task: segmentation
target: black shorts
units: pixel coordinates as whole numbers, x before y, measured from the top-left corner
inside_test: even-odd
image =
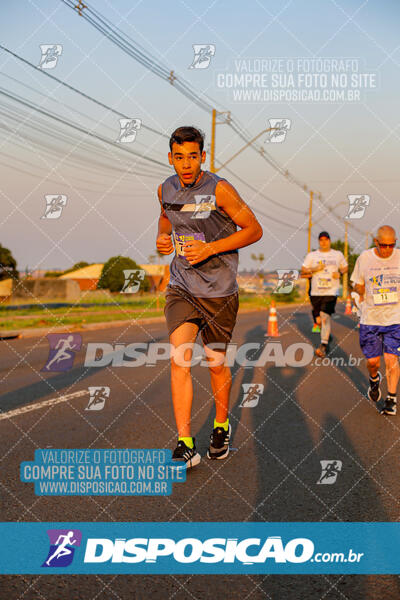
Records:
[[[335,312],[335,308],[337,300],[337,296],[320,296],[310,295],[310,298],[313,309],[313,315],[317,317],[321,311],[329,315],[333,314]]]
[[[233,329],[235,325],[239,304],[238,292],[228,296],[213,298],[198,298],[191,295],[184,289],[176,286],[168,286],[166,293],[166,302],[164,310],[169,336],[179,326],[186,322],[195,322],[199,327],[204,345],[214,343],[225,344],[224,348],[216,348],[214,349],[224,351],[232,336]]]

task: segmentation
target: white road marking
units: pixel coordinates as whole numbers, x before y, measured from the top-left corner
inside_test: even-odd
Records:
[[[0,413],[0,420],[8,419],[18,415],[26,413],[46,407],[55,405],[59,403],[68,401],[68,400],[86,395],[89,393],[87,389],[61,396],[40,402],[3,413]]]

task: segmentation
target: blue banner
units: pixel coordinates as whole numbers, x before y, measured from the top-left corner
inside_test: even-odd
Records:
[[[195,522],[191,523],[161,522],[114,523],[106,522],[45,523],[12,522],[0,524],[1,545],[0,556],[0,574],[231,574],[400,574],[400,523],[321,523]]]

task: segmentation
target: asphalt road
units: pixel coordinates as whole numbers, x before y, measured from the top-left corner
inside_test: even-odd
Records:
[[[231,398],[232,450],[227,460],[211,462],[206,458],[189,473],[185,484],[175,484],[171,497],[35,497],[32,484],[19,482],[19,466],[22,461],[33,460],[35,448],[172,448],[176,439],[170,394],[169,361],[159,361],[155,366],[84,368],[85,353],[88,342],[128,344],[134,342],[167,342],[165,324],[159,323],[82,332],[82,348],[69,372],[49,374],[42,370],[49,354],[46,337],[0,341],[0,391],[1,521],[399,521],[400,509],[400,483],[398,472],[400,417],[381,416],[365,396],[368,378],[358,345],[358,335],[354,319],[343,314],[344,308],[341,304],[334,322],[330,356],[342,360],[340,364],[278,366],[271,361],[262,366],[232,365],[233,383]],[[220,599],[238,598],[254,600],[264,598],[292,600],[400,599],[400,580],[394,576],[252,576],[81,576],[2,576],[0,598],[32,600],[101,600],[141,598]],[[266,340],[266,312],[240,314],[232,341],[240,346],[246,343],[275,343],[270,355],[301,358],[301,351],[285,353],[293,343],[317,345],[319,337],[311,332],[310,307],[300,306],[278,309],[280,337]],[[192,370],[194,384],[193,429],[199,451],[204,456],[212,426],[213,404],[208,369],[197,365]],[[87,411],[88,386],[110,386],[110,395],[101,411]],[[341,461],[342,467],[333,485],[316,484],[321,475],[320,460]],[[264,384],[264,390],[255,406],[243,406],[243,383]],[[247,353],[253,359],[260,356],[262,350]]]

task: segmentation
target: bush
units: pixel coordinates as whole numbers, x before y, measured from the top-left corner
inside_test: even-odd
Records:
[[[102,289],[107,289],[111,292],[120,292],[124,286],[125,280],[123,271],[126,269],[135,269],[140,270],[141,267],[133,260],[128,257],[116,256],[111,258],[104,264],[97,288]],[[150,288],[150,283],[148,278],[146,275],[140,285],[140,291],[148,291]]]
[[[274,293],[271,295],[271,299],[273,299],[277,302],[286,302],[288,303],[293,302],[300,297],[300,294],[298,289],[295,285],[290,293]]]

